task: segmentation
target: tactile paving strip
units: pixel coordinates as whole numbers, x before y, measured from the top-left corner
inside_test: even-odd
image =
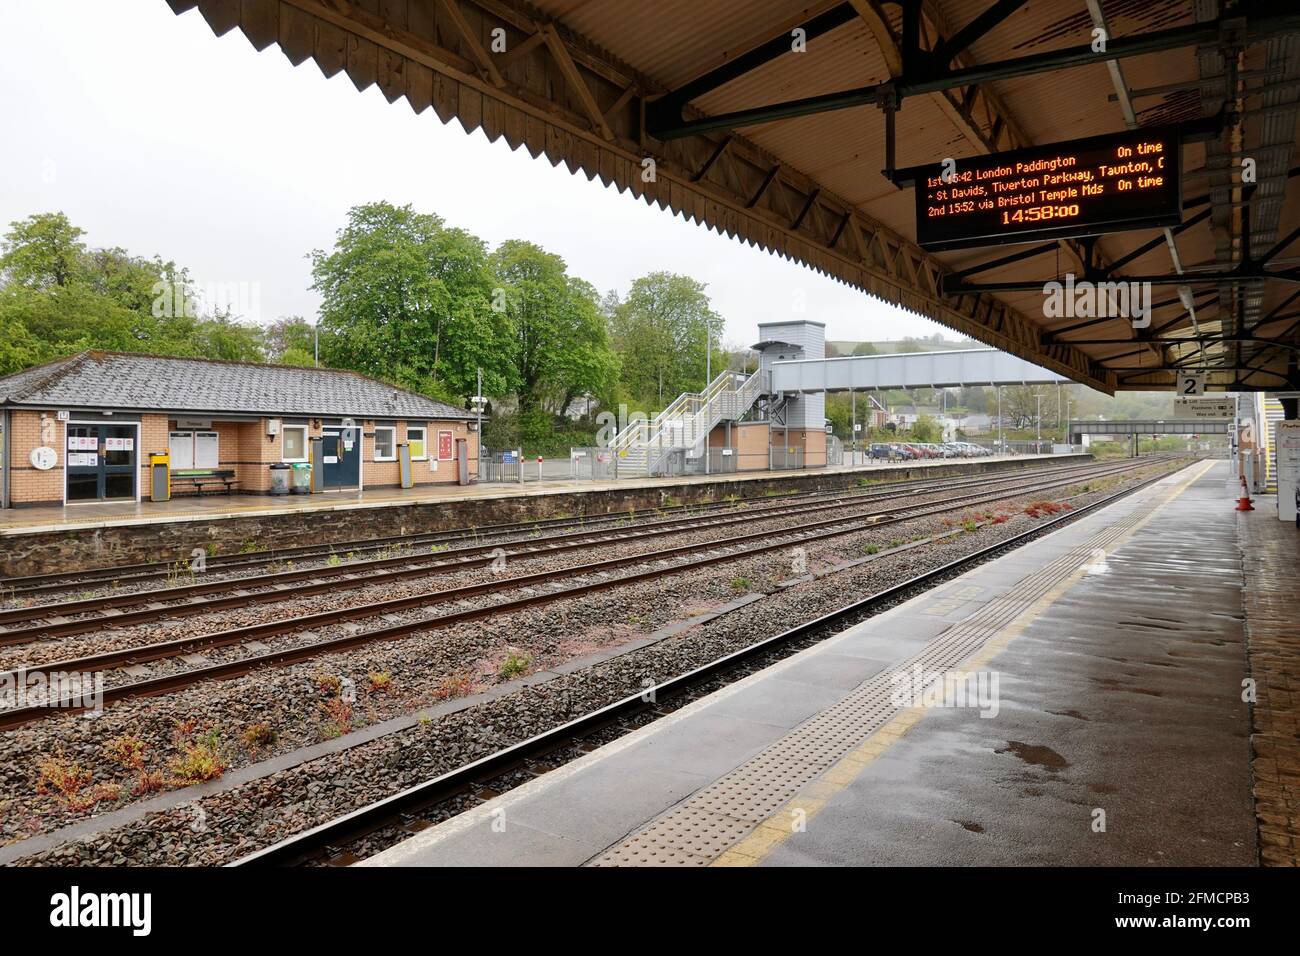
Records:
[[[800,791],[904,709],[892,701],[891,675],[918,666],[926,673],[955,670],[1038,601],[1149,516],[1155,508],[1138,506],[1045,566],[1029,574],[1016,585],[936,636],[919,652],[864,682],[838,703],[804,722],[759,754],[658,817],[629,838],[589,861],[592,866],[706,866],[779,810]]]

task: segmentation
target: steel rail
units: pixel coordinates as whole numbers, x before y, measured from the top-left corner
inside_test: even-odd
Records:
[[[1181,468],[1138,483],[1074,511],[1057,516],[1036,527],[976,551],[736,651],[508,747],[227,863],[229,867],[285,866],[302,864],[470,791],[500,775],[560,749],[627,718],[658,709],[661,701],[687,692],[769,653],[776,653],[801,639],[837,633],[860,617],[875,614],[885,605],[897,602],[1009,550],[1014,549],[1107,506],[1177,472]]]
[[[874,503],[897,495],[893,492],[865,492],[816,504],[647,522],[628,530],[575,531],[550,536],[540,543],[512,542],[478,545],[448,553],[434,552],[325,567],[279,572],[247,578],[228,579],[0,611],[0,647],[137,623],[209,613],[214,611],[426,576],[442,571],[455,572],[489,564],[502,554],[508,559],[525,559],[679,533],[683,530],[712,528]],[[974,485],[1005,484],[1023,480],[1022,475],[991,482],[985,479],[951,483],[943,489],[914,489],[902,493],[907,497]],[[1036,472],[1035,477],[1090,474],[1096,465]],[[164,605],[160,603],[200,597],[204,599]],[[34,621],[46,622],[19,628],[10,625]],[[71,619],[65,616],[85,613],[92,616]],[[510,551],[504,545],[522,545]]]
[[[281,667],[329,654],[422,631],[439,630],[459,624],[551,603],[627,584],[760,555],[809,541],[822,540],[953,510],[956,503],[987,503],[1007,498],[1004,492],[965,496],[922,508],[896,509],[897,513],[847,527],[844,519],[817,522],[791,531],[822,530],[720,554],[710,554],[666,567],[653,567],[612,579],[573,585],[541,594],[391,625],[313,643],[105,688],[102,694],[103,706],[130,698],[163,694],[205,681],[240,676],[262,667]],[[130,648],[22,669],[54,673],[93,672],[124,664],[151,661],[333,623],[464,598],[554,580],[557,574],[577,579],[618,567],[656,562],[701,548],[693,544],[554,571],[504,579],[347,609],[324,612],[205,635]],[[0,710],[0,729],[9,729],[38,719],[88,709],[58,701]],[[710,544],[709,552],[725,544],[772,537],[771,532],[757,532]],[[1111,474],[1146,466],[1145,462],[1105,473]],[[1025,493],[1053,488],[1051,483],[1029,489]],[[20,672],[14,671],[0,676],[15,681]]]

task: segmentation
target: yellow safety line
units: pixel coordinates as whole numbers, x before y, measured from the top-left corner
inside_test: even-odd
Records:
[[[926,707],[911,707],[901,711],[873,733],[857,748],[842,758],[750,833],[711,862],[711,866],[753,866],[759,863],[795,833],[795,820],[805,823],[822,810],[831,799],[852,784],[869,765],[880,756],[925,715]],[[994,658],[1048,608],[1075,585],[1086,572],[1081,566],[1027,608],[1013,621],[986,642],[974,655],[963,662],[963,670],[979,670]],[[1155,515],[1213,467],[1214,461],[1206,461],[1198,471],[1173,489],[1141,519],[1111,542],[1110,549],[1116,548],[1152,520]]]

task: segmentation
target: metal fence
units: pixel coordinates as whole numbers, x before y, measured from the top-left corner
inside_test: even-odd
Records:
[[[769,450],[769,470],[780,470],[799,469],[803,467],[804,456],[802,448],[782,446],[771,446]]]
[[[521,475],[520,480],[524,482],[554,480],[570,480],[573,476],[573,469],[572,460],[568,458],[544,458],[530,457],[522,460],[520,464]]]
[[[737,454],[735,448],[709,448],[703,456],[689,456],[684,448],[667,450],[655,459],[654,475],[658,477],[675,477],[689,475],[728,474],[737,472]]]
[[[479,483],[499,483],[503,482],[518,483],[521,479],[520,459],[518,451],[493,451],[484,448],[480,453],[478,475]]]
[[[522,456],[519,450],[494,451],[485,449],[479,457],[479,483],[520,483],[553,480],[569,480],[575,477],[575,466],[573,458],[543,458]]]
[[[611,480],[618,477],[618,459],[613,449],[604,447],[571,448],[570,459],[571,464],[570,477],[580,480]]]
[[[1004,440],[1000,450],[996,441],[973,442],[991,450],[996,454],[1021,455],[1048,455],[1062,452],[1053,452],[1054,444],[1050,439],[1044,439],[1040,441],[1030,440]]]
[[[523,457],[518,450],[494,451],[485,448],[479,460],[479,483],[517,483],[568,480],[606,481],[624,477],[645,477],[645,465],[628,467],[611,448],[601,447],[572,448],[568,459]],[[657,458],[653,474],[661,478],[694,475],[723,475],[737,473],[742,463],[739,448],[714,448],[707,449],[707,456],[688,456],[685,449],[670,449]],[[768,449],[765,462],[762,452],[746,457],[745,469],[794,470],[805,467],[804,448],[773,445]],[[867,444],[859,445],[856,451],[828,435],[827,466],[854,466],[887,464],[891,459],[872,458]],[[1004,453],[1018,455],[1079,453],[1083,447],[1042,441],[1007,441]],[[979,443],[997,454],[998,450],[988,443]]]
[[[842,441],[833,435],[828,435],[827,439],[826,462],[828,467],[836,467],[844,464],[845,454],[845,449]]]
[[[707,456],[688,456],[685,449],[669,449],[654,457],[653,477],[674,477],[687,475],[732,474],[738,471],[739,457],[737,449],[715,447],[707,450]],[[604,447],[571,448],[569,470],[566,476],[576,480],[611,480],[623,477],[646,477],[644,463],[629,464],[617,455],[615,449]],[[545,462],[542,477],[547,478],[556,476],[549,462]],[[524,462],[526,480],[532,480],[529,461]]]

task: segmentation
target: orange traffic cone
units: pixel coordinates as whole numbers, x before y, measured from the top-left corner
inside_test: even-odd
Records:
[[[1249,494],[1245,477],[1241,476],[1241,493],[1235,510],[1240,511],[1254,511]]]

